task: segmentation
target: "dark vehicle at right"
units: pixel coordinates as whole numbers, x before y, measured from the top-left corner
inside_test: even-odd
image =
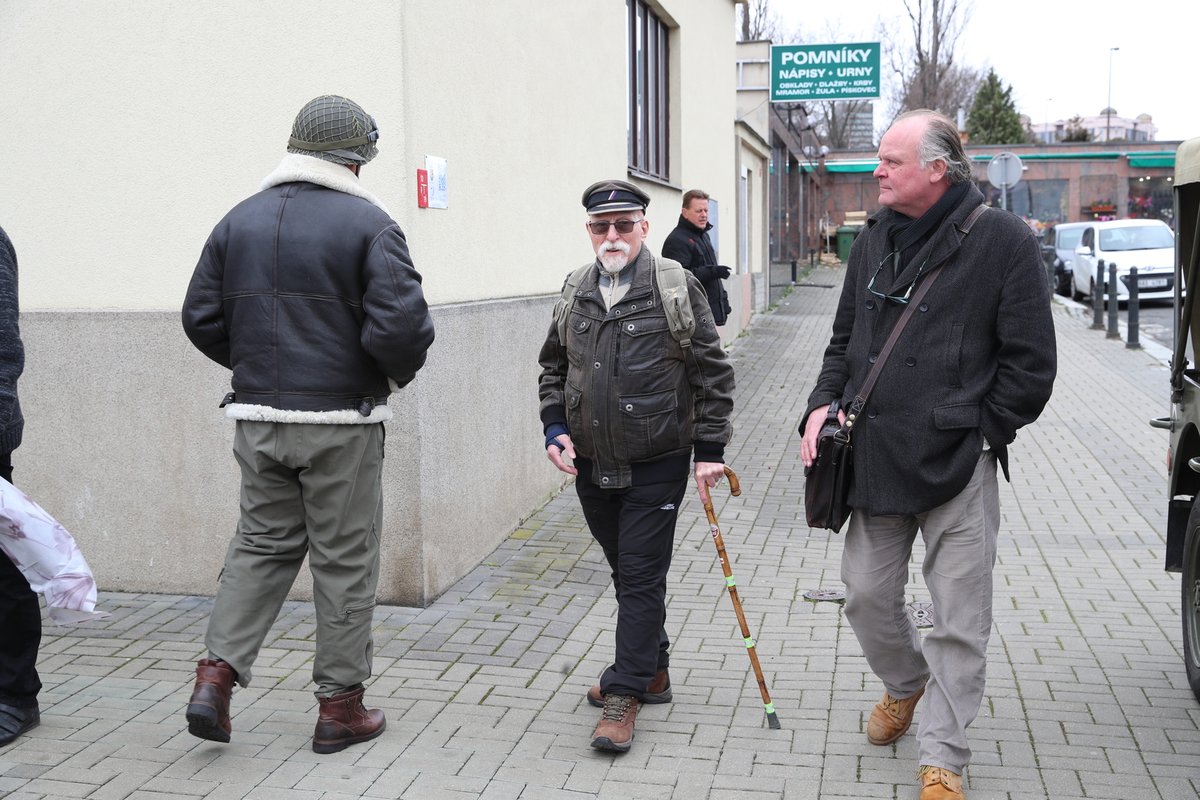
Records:
[[[1151,426],[1169,430],[1168,471],[1168,508],[1165,569],[1181,574],[1181,605],[1183,654],[1188,682],[1196,698],[1200,701],[1200,369],[1197,365],[1200,354],[1200,307],[1197,303],[1197,292],[1182,292],[1182,286],[1200,284],[1200,139],[1195,137],[1183,143],[1177,150],[1174,186],[1174,209],[1176,222],[1174,280],[1175,335],[1170,374],[1171,401],[1170,416],[1152,421]]]

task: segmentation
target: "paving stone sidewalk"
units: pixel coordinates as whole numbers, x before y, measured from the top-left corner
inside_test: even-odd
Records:
[[[808,589],[838,588],[839,537],[805,527],[796,426],[826,343],[843,271],[821,267],[751,326],[730,350],[738,375],[735,439],[726,455],[743,482],[741,498],[716,490],[717,514],[782,728],[769,730],[702,509],[693,496],[681,511],[670,591],[674,703],[642,708],[632,751],[620,757],[591,750],[587,745],[598,714],[582,697],[611,653],[615,614],[607,567],[590,539],[570,488],[538,510],[482,564],[427,609],[381,607],[376,614],[376,672],[367,696],[389,715],[384,736],[334,755],[316,756],[309,747],[316,707],[309,683],[314,632],[309,603],[288,602],[256,666],[256,686],[235,692],[232,744],[205,743],[185,733],[183,715],[211,599],[102,592],[109,620],[73,628],[47,628],[41,656],[43,723],[0,753],[0,795],[19,800],[299,799],[390,798],[515,800],[769,798],[915,798],[915,736],[881,749],[865,742],[864,717],[880,694],[837,603],[805,600]],[[1193,800],[1200,794],[1200,707],[1186,685],[1180,649],[1180,578],[1162,571],[1166,435],[1145,423],[1167,411],[1166,367],[1152,350],[1130,350],[1095,330],[1078,306],[1054,305],[1061,373],[1043,419],[1021,432],[1012,454],[1013,484],[1001,484],[1003,513],[987,695],[970,739],[976,755],[967,780],[971,800],[1114,798]],[[917,553],[910,595],[914,604],[927,603]]]

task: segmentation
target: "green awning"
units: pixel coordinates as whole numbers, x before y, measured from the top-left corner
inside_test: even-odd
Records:
[[[831,173],[870,173],[874,171],[879,163],[877,159],[873,159],[868,161],[859,160],[833,161],[826,160],[825,165],[826,170]],[[815,171],[816,167],[812,164],[803,164],[804,171],[809,172]]]
[[[1031,160],[1108,160],[1118,159],[1126,154],[1115,151],[1096,151],[1088,152],[1054,152],[1032,153],[1016,153],[1022,161]],[[992,154],[979,154],[970,156],[973,161],[988,162],[995,156]]]
[[[1131,167],[1146,168],[1174,168],[1175,164],[1175,154],[1169,154],[1165,155],[1159,154],[1135,155],[1129,155],[1129,164]]]

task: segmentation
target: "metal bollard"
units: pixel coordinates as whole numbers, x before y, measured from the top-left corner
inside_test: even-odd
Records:
[[[1139,304],[1138,267],[1131,267],[1129,277],[1128,322],[1126,349],[1140,349],[1139,332]]]
[[[1093,285],[1092,298],[1092,302],[1094,314],[1094,319],[1090,329],[1097,330],[1104,330],[1103,317],[1103,296],[1100,288],[1104,281],[1104,269],[1105,261],[1102,259],[1097,261],[1095,281]]]
[[[794,285],[797,281],[797,261],[794,257],[790,262],[791,272],[791,281]]]
[[[816,249],[810,249],[809,252],[810,267],[814,267],[816,262]]]
[[[1108,267],[1108,274],[1109,278],[1107,283],[1108,307],[1108,324],[1106,338],[1113,339],[1119,339],[1118,316],[1118,296],[1116,272],[1118,266],[1111,263]]]

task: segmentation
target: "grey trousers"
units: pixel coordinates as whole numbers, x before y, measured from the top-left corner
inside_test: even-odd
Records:
[[[925,685],[926,692],[919,706],[918,764],[946,768],[960,775],[971,759],[966,730],[976,717],[982,701],[986,674],[986,653],[992,625],[992,578],[999,524],[997,466],[994,454],[985,450],[966,489],[946,504],[917,516],[872,516],[856,508],[850,517],[842,559],[842,578],[847,588],[845,611],[868,663],[891,696],[906,699]],[[912,547],[919,530],[927,548],[922,570],[933,604],[934,627],[922,640],[905,609],[905,593]]]
[[[357,687],[371,675],[371,628],[379,570],[379,541],[382,519],[383,424],[333,425],[237,421],[234,450],[242,475],[240,522],[228,550],[206,636],[210,656],[228,662],[237,673],[239,685],[249,686],[252,665],[294,582],[307,553],[312,576],[316,623],[316,648],[313,671],[319,697]]]

